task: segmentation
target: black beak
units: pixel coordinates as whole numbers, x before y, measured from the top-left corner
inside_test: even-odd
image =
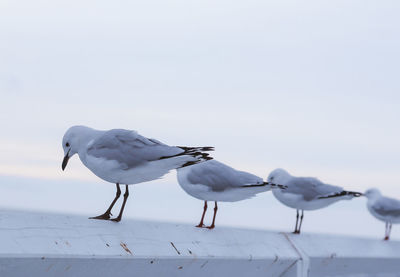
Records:
[[[65,156],[62,162],[62,168],[63,172],[64,170],[67,165],[69,158],[70,158],[69,155],[70,149]]]

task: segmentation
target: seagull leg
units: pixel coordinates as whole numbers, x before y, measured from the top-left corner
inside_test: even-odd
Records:
[[[304,210],[301,210],[300,225],[299,223],[298,233],[296,234],[300,234],[302,223],[304,215]]]
[[[385,222],[385,235],[384,240],[388,240],[389,239],[388,236],[388,222]]]
[[[298,231],[298,227],[299,215],[299,211],[297,208],[296,213],[296,220],[295,229],[293,233],[296,234],[300,233]]]
[[[217,212],[218,206],[217,207],[217,202],[215,201],[214,213],[212,223],[211,225],[206,228],[211,229],[215,228],[215,220]]]
[[[203,223],[204,219],[207,209],[207,201],[204,201],[204,205],[203,212],[200,223],[199,224],[194,227],[197,227],[201,228],[205,227]]]
[[[94,217],[89,217],[89,219],[99,219],[106,220],[110,219],[111,211],[114,205],[120,196],[121,194],[120,185],[118,183],[116,184],[117,190],[116,195],[114,199],[105,213],[101,215]]]
[[[124,196],[124,198],[121,209],[119,215],[115,218],[111,219],[111,221],[117,222],[121,221],[122,216],[126,202],[129,195],[128,185],[124,185],[126,186],[125,192],[123,196]]]
[[[386,222],[385,227],[386,231],[385,229],[385,236],[384,240],[389,240],[392,226],[392,223],[388,222]]]

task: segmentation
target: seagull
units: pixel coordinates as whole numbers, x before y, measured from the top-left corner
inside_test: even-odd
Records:
[[[363,194],[358,192],[346,191],[341,187],[325,184],[316,178],[310,177],[297,177],[291,176],[288,172],[283,169],[276,169],[269,174],[267,181],[281,184],[287,186],[287,189],[283,190],[273,190],[273,194],[280,202],[289,207],[296,209],[296,222],[294,234],[300,234],[300,231],[304,215],[304,210],[314,210],[322,208],[344,199],[351,199],[354,197],[358,197]],[[299,211],[301,210],[300,224],[299,221]]]
[[[65,169],[69,160],[73,155],[78,154],[81,162],[97,176],[102,179],[108,182],[115,183],[117,191],[114,199],[109,207],[104,214],[90,218],[95,219],[109,220],[113,206],[121,194],[120,184],[125,184],[125,189],[124,198],[119,215],[111,220],[117,222],[121,220],[124,208],[129,194],[128,185],[135,184],[152,180],[158,179],[173,169],[183,168],[201,162],[212,159],[206,151],[214,151],[214,147],[195,147],[169,146],[157,140],[144,137],[135,131],[122,129],[114,129],[106,131],[97,130],[84,126],[73,126],[68,129],[65,134],[62,141],[62,145],[64,152],[64,158],[62,162],[62,170]]]
[[[212,229],[215,227],[215,220],[218,207],[217,204],[218,201],[227,202],[234,202],[250,198],[261,192],[267,191],[274,187],[283,189],[284,186],[264,182],[262,178],[246,172],[237,170],[216,160],[210,160],[187,167],[182,167],[177,169],[177,176],[178,182],[184,191],[193,197],[204,201],[204,207],[200,222],[196,227]],[[211,226],[205,226],[203,223],[207,208],[207,201],[214,201],[214,212]]]
[[[383,196],[378,189],[373,188],[368,190],[363,194],[368,198],[367,207],[370,213],[376,218],[380,220],[385,222],[385,235],[384,240],[389,240],[390,235],[393,223],[400,223],[400,202],[399,200]]]

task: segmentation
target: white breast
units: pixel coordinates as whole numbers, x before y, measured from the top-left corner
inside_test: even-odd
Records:
[[[140,166],[137,166],[129,169],[125,169],[125,166],[120,164],[114,160],[109,160],[95,157],[84,152],[81,152],[79,156],[83,164],[92,171],[95,175],[108,182],[124,184],[134,184],[154,180],[160,178],[171,170],[176,168],[185,163],[188,158],[185,156],[179,156],[172,158],[153,161],[144,163]]]

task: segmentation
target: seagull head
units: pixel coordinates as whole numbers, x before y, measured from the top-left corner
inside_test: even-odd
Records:
[[[74,126],[69,128],[63,136],[62,145],[64,152],[64,158],[62,162],[62,170],[64,170],[67,165],[69,158],[71,157],[78,152],[82,139],[82,138],[89,128],[84,126]]]
[[[375,188],[370,188],[372,189],[369,189],[362,195],[365,196],[369,199],[371,199],[381,196],[381,194],[379,190]]]
[[[291,177],[291,176],[286,170],[280,168],[273,170],[269,175],[267,181],[270,183],[281,184]]]

